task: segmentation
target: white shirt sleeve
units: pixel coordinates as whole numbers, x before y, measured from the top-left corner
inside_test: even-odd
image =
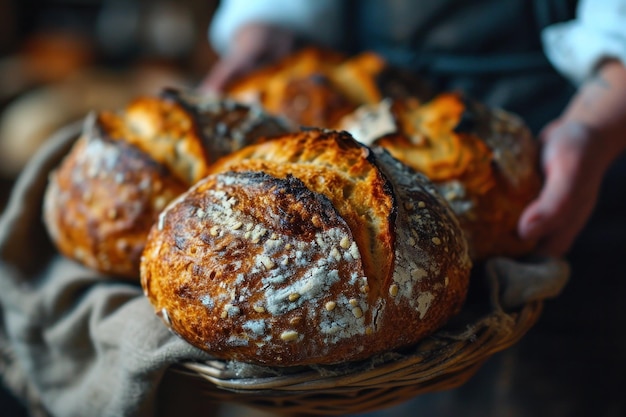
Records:
[[[290,29],[312,40],[322,44],[331,45],[338,42],[341,16],[341,2],[337,0],[222,0],[214,16],[209,29],[209,39],[214,49],[220,54],[226,54],[230,42],[239,27],[250,22],[264,22]]]
[[[616,58],[626,65],[626,0],[582,0],[578,3],[576,20],[552,25],[545,28],[542,34],[544,49],[548,58],[559,72],[576,84],[580,84],[592,74],[601,60],[605,58]]]

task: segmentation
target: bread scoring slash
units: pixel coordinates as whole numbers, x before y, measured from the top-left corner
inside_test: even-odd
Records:
[[[520,257],[531,252],[537,241],[520,239],[516,228],[522,212],[539,194],[542,182],[539,160],[539,147],[527,125],[516,115],[501,109],[492,108],[457,93],[441,93],[428,102],[421,103],[413,99],[387,99],[372,106],[364,106],[343,119],[339,126],[353,134],[356,139],[372,146],[382,146],[396,158],[429,177],[452,207],[468,240],[472,259],[476,262],[497,256]]]
[[[287,135],[231,153],[212,166],[210,174],[168,205],[152,228],[141,261],[141,280],[145,293],[166,324],[186,341],[223,359],[278,366],[337,363],[367,358],[374,354],[410,345],[436,330],[461,309],[467,290],[471,263],[466,242],[455,216],[427,178],[394,159],[384,149],[374,150],[358,143],[348,133],[313,129]]]
[[[207,174],[209,165],[220,157],[244,146],[270,136],[290,131],[291,127],[278,118],[270,116],[257,107],[244,105],[219,97],[198,97],[166,88],[158,97],[139,97],[132,101],[121,111],[101,111],[92,113],[86,118],[81,136],[55,171],[51,174],[44,202],[44,219],[51,238],[61,253],[91,268],[113,275],[137,281],[139,276],[139,261],[149,230],[166,204]]]

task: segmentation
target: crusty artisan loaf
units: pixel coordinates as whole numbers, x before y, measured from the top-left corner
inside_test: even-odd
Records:
[[[364,52],[355,56],[347,57],[337,52],[313,47],[308,47],[295,52],[274,64],[260,69],[236,80],[227,86],[226,93],[238,101],[261,104],[270,113],[284,116],[301,126],[333,128],[340,119],[360,105],[365,104],[377,103],[384,97],[422,96],[429,93],[424,82],[390,65],[378,55],[372,52]]]
[[[455,216],[428,180],[380,149],[375,152],[357,142],[348,133],[313,129],[295,133],[243,149],[221,159],[211,169],[211,174],[167,206],[151,230],[141,262],[141,280],[144,291],[159,315],[182,338],[219,358],[259,364],[283,366],[336,363],[361,359],[377,353],[410,345],[437,329],[460,310],[466,294],[471,265],[466,243]]]
[[[121,112],[102,111],[87,118],[81,137],[55,172],[51,175],[44,203],[44,218],[52,239],[62,253],[92,268],[111,274],[139,279],[139,259],[149,230],[166,204],[207,174],[209,165],[221,156],[264,137],[287,132],[288,128],[279,120],[266,114],[259,109],[216,98],[201,99],[183,95],[173,90],[166,90],[158,97],[142,97],[133,101]]]
[[[517,233],[517,222],[523,210],[538,194],[541,182],[538,160],[538,147],[526,125],[517,116],[499,109],[492,109],[454,93],[443,93],[425,104],[409,99],[384,101],[375,106],[363,107],[342,120],[341,127],[351,132],[358,139],[366,143],[384,147],[394,156],[426,175],[434,181],[457,215],[469,241],[471,257],[475,260],[482,260],[492,256],[520,256],[529,252],[536,242],[520,240]]]

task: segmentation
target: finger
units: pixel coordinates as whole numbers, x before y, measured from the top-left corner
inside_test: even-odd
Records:
[[[599,187],[600,176],[593,174],[591,169],[583,169],[586,165],[584,148],[577,146],[571,146],[571,141],[556,142],[557,138],[552,138],[556,141],[543,151],[546,156],[545,167],[546,180],[538,198],[530,204],[522,214],[518,224],[518,233],[523,239],[538,240],[537,252],[547,255],[562,256],[569,248],[593,211]]]
[[[578,152],[556,144],[544,149],[545,163],[545,183],[537,199],[530,203],[521,216],[518,225],[518,234],[524,239],[541,241],[540,250],[551,252],[556,255],[562,254],[572,242],[587,216],[589,210],[587,206],[593,207],[593,197],[584,195],[589,189],[580,175],[581,161],[582,155]]]
[[[537,254],[553,256],[562,256],[571,245],[578,231],[578,222],[577,215],[564,191],[554,190],[550,186],[546,186],[545,190],[539,198],[529,205],[522,215],[518,227],[518,232],[523,239],[534,240],[538,241],[535,251]]]
[[[214,65],[211,71],[198,86],[198,90],[201,92],[214,93],[220,93],[224,91],[228,83],[234,79],[238,74],[237,64],[230,61],[220,61]]]

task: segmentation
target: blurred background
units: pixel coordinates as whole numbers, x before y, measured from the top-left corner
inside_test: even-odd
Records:
[[[52,132],[73,121],[81,119],[91,110],[120,108],[131,98],[141,94],[157,93],[163,86],[192,87],[205,75],[215,58],[207,40],[207,28],[218,0],[0,0],[0,209],[4,208],[12,183],[30,157]]]
[[[157,93],[164,86],[193,87],[205,74],[216,58],[207,41],[207,27],[218,0],[0,0],[0,213],[4,208],[14,181],[28,160],[53,132],[67,124],[81,119],[91,110],[120,108],[136,95]],[[20,403],[5,390],[0,383],[0,415],[4,417],[19,417],[28,415]]]

